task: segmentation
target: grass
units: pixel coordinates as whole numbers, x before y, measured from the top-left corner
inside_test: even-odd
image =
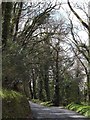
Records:
[[[32,99],[32,102],[45,106],[49,107],[54,105],[51,103],[53,102],[49,101],[43,102],[38,99]]]
[[[46,101],[48,102],[42,102],[41,105],[49,107],[53,106],[53,103],[50,101]]]
[[[90,106],[84,105],[83,104],[81,105],[73,103],[72,103],[67,106],[65,107],[68,108],[70,110],[76,111],[77,112],[87,117],[90,117]]]
[[[26,96],[18,92],[12,90],[8,90],[6,89],[2,91],[0,89],[0,96],[2,99],[2,116],[3,120],[6,119],[10,119],[15,118],[13,119],[24,118],[29,118],[31,114],[30,107],[29,109],[29,104],[27,100]]]

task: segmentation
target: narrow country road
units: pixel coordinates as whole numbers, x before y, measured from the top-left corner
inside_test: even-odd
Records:
[[[68,110],[61,107],[48,107],[50,108],[42,106],[35,103],[33,103],[30,101],[29,101],[32,113],[33,119],[34,120],[90,120],[90,119],[87,118],[73,111]]]

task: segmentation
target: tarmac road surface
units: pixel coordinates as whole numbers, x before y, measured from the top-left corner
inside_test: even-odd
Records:
[[[61,107],[46,107],[39,105],[35,103],[32,103],[30,100],[29,103],[31,108],[33,120],[90,120],[90,119],[82,115],[80,115],[80,114],[73,111],[68,110]]]

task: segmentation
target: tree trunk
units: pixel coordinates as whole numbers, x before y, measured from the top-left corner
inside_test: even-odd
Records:
[[[87,100],[89,106],[90,103],[90,71],[89,69],[87,76]]]
[[[43,96],[43,84],[42,79],[43,78],[39,77],[39,100],[43,100],[44,99]]]
[[[49,85],[49,81],[48,70],[49,69],[45,68],[45,72],[44,83],[46,93],[47,101],[51,100],[50,99],[50,94]]]
[[[88,69],[87,82],[87,92],[88,98],[87,102],[88,100],[88,104],[90,104],[90,14],[89,16],[89,26],[88,24],[89,28],[89,33],[88,31],[89,35],[89,49],[88,56],[89,60],[88,65]],[[88,7],[88,9],[89,9],[89,8]],[[90,13],[90,10],[89,11]]]
[[[80,104],[80,92],[79,85],[80,79],[79,81],[80,77],[79,79],[80,74],[78,73],[80,73],[79,68],[80,65],[79,64],[78,58],[77,60],[76,63],[77,61],[76,72],[76,77],[75,75],[76,81],[76,85],[77,89],[76,90],[77,94],[76,103]]]
[[[10,33],[10,26],[11,22],[10,24],[11,18],[12,6],[12,2],[6,2],[8,3],[3,3],[2,6],[2,7],[4,10],[3,17],[2,30],[2,41],[3,49],[4,49],[7,43],[7,39],[11,37],[9,37]],[[5,7],[3,7],[4,5],[5,4]]]
[[[32,69],[32,74],[33,86],[33,98],[36,99],[37,98],[36,95],[36,84],[35,75],[35,71],[36,70]]]
[[[33,98],[33,93],[31,83],[31,79],[29,82],[29,86],[31,97],[32,100]]]
[[[58,62],[59,56],[59,51],[55,51],[57,52],[56,55],[56,75],[55,88],[54,100],[53,103],[55,106],[59,106],[59,99],[60,101],[59,96],[59,68],[58,64],[59,60]]]
[[[17,34],[19,25],[20,18],[22,10],[23,4],[23,2],[19,2],[21,3],[18,3],[19,7],[18,10],[19,8],[18,13],[15,23],[15,32],[13,37],[13,41],[17,40],[16,39]]]

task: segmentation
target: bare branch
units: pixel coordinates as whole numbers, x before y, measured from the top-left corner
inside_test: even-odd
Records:
[[[75,12],[70,3],[69,0],[68,1],[68,5],[71,10],[73,13],[82,24],[85,28],[89,30],[89,26],[85,23],[79,15]]]
[[[85,60],[89,61],[89,58],[88,57],[83,50],[81,50],[76,39],[75,38],[73,31],[73,24],[71,20],[70,19],[71,27],[71,34],[75,43],[76,47],[77,47],[79,52],[83,54],[83,56],[87,59]]]

